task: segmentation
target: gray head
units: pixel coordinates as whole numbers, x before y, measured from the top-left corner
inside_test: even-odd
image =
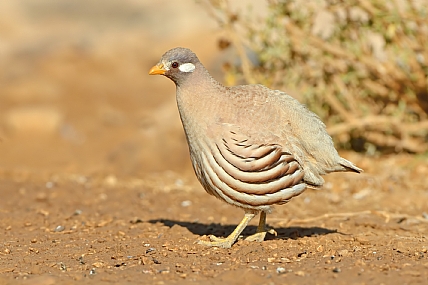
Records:
[[[189,49],[185,48],[178,47],[170,50],[165,53],[161,58],[158,64],[151,68],[149,72],[150,75],[154,75],[158,74],[163,75],[169,78],[173,81],[178,85],[182,84],[196,69],[202,67],[199,60],[195,54]]]

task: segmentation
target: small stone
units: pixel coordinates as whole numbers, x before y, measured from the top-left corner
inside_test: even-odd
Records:
[[[137,217],[135,217],[129,222],[132,224],[143,223],[143,220]],[[150,246],[150,245],[151,244],[147,245]],[[146,246],[145,244],[144,246]]]
[[[146,251],[146,254],[152,252],[156,250],[155,248],[151,247],[152,248],[148,248]]]
[[[270,263],[274,262],[275,260],[275,258],[271,257],[266,259],[268,260],[267,261]]]
[[[66,266],[63,262],[59,262],[58,265],[60,270],[63,271],[67,271],[67,267]]]
[[[287,263],[291,263],[292,261],[290,259],[283,257],[282,259],[281,257],[281,261]]]
[[[370,242],[367,238],[361,237],[356,237],[356,241],[363,245],[371,244],[370,243]]]
[[[96,262],[95,262],[91,265],[97,268],[99,268],[103,267],[104,263],[103,265],[103,262],[98,261]]]
[[[280,274],[286,273],[286,269],[283,267],[278,267],[276,270],[277,273]]]
[[[114,187],[116,186],[118,181],[116,177],[117,176],[112,175],[108,175],[104,180],[105,185],[110,187]]]
[[[336,267],[335,268],[334,267],[332,271],[335,273],[340,273],[341,271],[341,269]]]
[[[35,249],[36,248],[29,247],[29,250],[30,252],[39,253],[39,250]]]
[[[87,262],[84,261],[84,255],[82,255],[78,258],[79,264],[83,265]]]
[[[184,200],[186,201],[182,201],[181,204],[182,207],[187,207],[192,205],[192,202],[188,200]]]
[[[363,199],[368,196],[372,193],[372,190],[370,189],[365,188],[358,192],[354,194],[353,195],[352,197],[357,200],[359,200]]]
[[[61,225],[57,226],[54,230],[56,232],[61,232],[65,230],[65,227]]]

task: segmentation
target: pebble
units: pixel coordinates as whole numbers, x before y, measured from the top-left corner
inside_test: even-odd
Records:
[[[182,207],[187,207],[193,204],[192,203],[192,202],[188,200],[184,200],[186,201],[182,201],[181,204]]]
[[[277,273],[280,274],[286,273],[286,269],[283,267],[278,267],[276,270]]]
[[[336,267],[335,268],[334,267],[332,271],[335,273],[340,273],[341,271],[341,269]]]
[[[100,261],[95,261],[97,262],[92,263],[92,266],[94,266],[93,270],[95,270],[95,268],[100,268],[104,266],[104,263]]]
[[[111,187],[115,187],[117,185],[118,181],[116,176],[112,175],[108,175],[104,180],[105,185]]]
[[[56,232],[61,232],[65,230],[65,227],[61,225],[57,226],[54,230]]]
[[[353,195],[352,197],[357,200],[359,200],[363,199],[368,196],[372,193],[372,190],[370,189],[365,188],[358,192],[354,194]]]
[[[148,248],[146,251],[146,253],[148,253],[152,252],[156,250],[155,248],[151,247],[152,248]]]

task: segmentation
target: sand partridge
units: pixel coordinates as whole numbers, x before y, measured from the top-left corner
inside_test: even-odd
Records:
[[[272,205],[286,203],[292,198],[302,193],[307,187],[320,188],[324,182],[322,175],[332,172],[351,171],[358,173],[362,170],[349,161],[339,156],[328,133],[324,124],[319,117],[293,98],[282,91],[273,90],[261,85],[246,85],[231,87],[226,87],[213,79],[194,53],[187,48],[175,48],[166,52],[161,58],[158,64],[151,68],[149,75],[161,74],[169,78],[176,84],[176,96],[178,108],[188,143],[191,159],[197,178],[208,193],[232,205],[242,208],[245,212],[244,218],[232,233],[227,238],[210,237],[210,241],[199,241],[204,245],[228,248],[234,243],[252,218],[260,212],[260,220],[256,233],[246,239],[258,241],[263,241],[266,234],[266,213],[270,213]]]

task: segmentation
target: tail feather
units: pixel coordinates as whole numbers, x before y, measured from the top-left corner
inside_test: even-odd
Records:
[[[341,158],[340,165],[344,167],[345,170],[343,171],[349,171],[359,173],[363,172],[363,169],[360,168],[355,165],[351,162],[343,158]]]

